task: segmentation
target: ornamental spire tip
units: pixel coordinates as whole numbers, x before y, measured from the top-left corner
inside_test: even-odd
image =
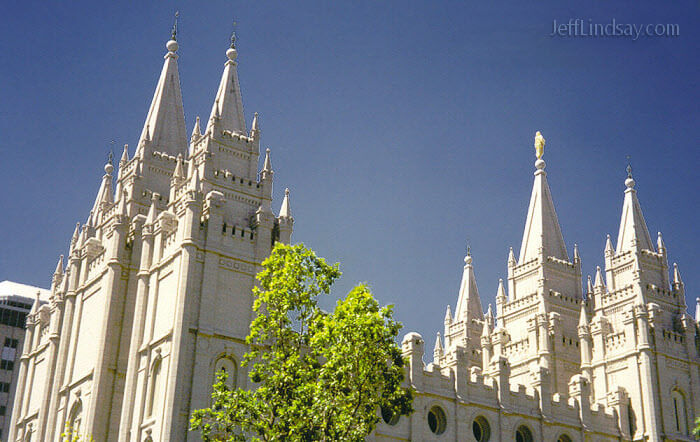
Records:
[[[171,32],[171,38],[173,41],[177,41],[177,29],[178,23],[179,11],[176,11],[175,14],[174,23]]]
[[[546,140],[545,139],[542,135],[540,131],[536,131],[534,145],[536,153],[537,160],[541,160],[544,154],[544,149]]]

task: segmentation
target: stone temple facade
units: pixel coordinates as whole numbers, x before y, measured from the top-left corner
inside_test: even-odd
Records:
[[[198,434],[187,432],[191,410],[209,406],[215,371],[226,369],[231,384],[248,388],[248,378],[240,368],[252,313],[252,288],[256,274],[275,241],[290,242],[293,224],[287,191],[277,216],[271,207],[273,176],[269,149],[265,153],[262,170],[258,170],[261,132],[256,114],[249,131],[246,127],[237,73],[235,39],[227,51],[222,79],[204,133],[197,120],[191,138],[187,140],[177,61],[178,44],[174,32],[139,142],[131,158],[126,145],[115,178],[113,164],[107,164],[93,207],[85,224],[76,226],[65,261],[61,256],[54,274],[49,305],[35,306],[27,320],[27,336],[20,360],[17,393],[9,436],[10,441],[58,441],[68,422],[75,433],[92,436],[97,441],[179,441],[199,439]]]
[[[173,34],[143,131],[132,158],[126,145],[117,168],[108,163],[87,222],[76,226],[66,259],[60,258],[53,276],[49,304],[36,303],[27,319],[27,333],[20,360],[15,403],[8,441],[58,441],[66,425],[99,441],[141,442],[199,440],[199,434],[187,432],[190,411],[208,406],[215,372],[226,369],[232,386],[252,387],[239,363],[247,349],[244,341],[251,320],[254,277],[275,241],[290,242],[293,224],[287,191],[277,216],[271,208],[273,173],[268,149],[259,171],[261,132],[256,114],[247,130],[237,75],[235,40],[226,52],[227,61],[205,130],[197,123],[187,140],[177,61],[178,44]],[[538,133],[534,183],[519,256],[511,250],[507,262],[507,281],[499,281],[495,310],[483,311],[470,254],[466,258],[456,309],[446,308],[443,333],[437,336],[431,364],[425,364],[424,338],[415,333],[406,334],[401,345],[408,360],[407,382],[417,390],[412,416],[397,418],[385,412],[370,440],[514,441],[689,441],[693,417],[700,412],[700,360],[698,356],[698,320],[688,316],[683,283],[677,265],[669,269],[668,254],[660,233],[654,244],[647,229],[630,172],[625,184],[622,217],[615,245],[609,236],[604,251],[604,267],[582,285],[581,261],[576,246],[570,258],[559,226],[542,158],[545,140]]]
[[[532,192],[519,255],[511,249],[507,262],[507,281],[499,281],[496,296],[496,310],[483,311],[474,274],[474,258],[467,254],[455,311],[447,307],[442,335],[438,331],[431,363],[425,364],[424,340],[418,333],[409,333],[403,338],[402,349],[409,362],[408,381],[416,390],[415,413],[398,419],[385,412],[375,435],[375,440],[528,441],[691,441],[694,416],[700,415],[699,300],[695,320],[687,312],[684,287],[677,264],[669,268],[668,253],[660,232],[652,243],[640,206],[630,168],[625,183],[622,213],[616,244],[608,235],[603,254],[604,270],[599,267],[593,280],[589,275],[583,291],[580,256],[575,245],[571,259],[567,252],[546,177],[545,163],[541,158],[545,140],[538,134],[540,143]]]

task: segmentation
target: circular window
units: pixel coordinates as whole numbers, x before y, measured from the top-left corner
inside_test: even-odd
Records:
[[[531,432],[529,428],[523,425],[522,425],[517,428],[515,437],[516,441],[517,442],[533,442],[533,437]]]
[[[396,425],[398,422],[400,416],[395,414],[390,408],[382,406],[381,409],[381,414],[383,421],[389,425]]]
[[[438,406],[433,406],[430,410],[428,414],[428,424],[430,429],[434,434],[439,435],[445,432],[446,426],[446,416],[442,408]]]
[[[572,442],[572,440],[568,435],[564,434],[561,434],[557,440],[557,442]]]
[[[473,420],[472,428],[474,437],[477,442],[485,442],[489,441],[490,437],[490,426],[487,420],[483,416],[479,416]]]

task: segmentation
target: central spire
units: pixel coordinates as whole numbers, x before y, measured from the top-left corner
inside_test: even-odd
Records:
[[[654,249],[637,196],[636,192],[634,188],[635,182],[632,176],[632,170],[629,164],[626,171],[628,175],[625,184],[624,201],[617,241],[616,255],[623,251],[633,250],[634,248],[654,251]]]
[[[232,34],[230,47],[226,53],[227,58],[219,87],[207,126],[207,133],[211,128],[217,118],[220,122],[218,127],[222,130],[226,130],[235,133],[246,135],[246,129],[240,88],[237,71],[237,64],[235,61],[237,57],[237,51],[235,45],[236,38],[235,32]]]
[[[551,195],[550,189],[546,178],[545,163],[541,157],[544,152],[544,139],[538,131],[534,142],[538,158],[535,164],[536,169],[534,182],[520,251],[519,264],[535,259],[541,251],[545,257],[553,257],[568,261],[568,256]]]
[[[460,290],[455,312],[455,320],[460,321],[466,320],[468,322],[472,319],[483,319],[483,312],[474,272],[472,261],[472,257],[469,249],[465,258],[465,263],[462,280],[460,286]]]
[[[166,47],[168,51],[164,57],[165,61],[161,73],[139,142],[138,150],[142,151],[145,144],[151,146],[149,150],[163,152],[176,156],[180,153],[186,153],[187,139],[183,105],[177,61],[178,56],[176,52],[179,46],[176,40],[176,25],[174,25],[172,39],[167,42]]]

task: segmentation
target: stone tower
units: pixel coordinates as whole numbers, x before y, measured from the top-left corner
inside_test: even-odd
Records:
[[[569,259],[547,180],[544,161],[540,157],[535,163],[535,176],[518,261],[511,248],[508,260],[508,297],[500,284],[496,300],[498,326],[491,337],[494,355],[509,357],[511,376],[515,382],[527,384],[531,376],[539,377],[540,369],[545,369],[551,377],[553,392],[567,392],[569,378],[579,371],[579,352],[575,344],[577,337],[575,331],[578,323],[580,306],[582,302],[581,275],[581,265],[577,247],[574,247],[573,260]],[[484,366],[484,372],[488,373],[499,364]]]
[[[139,142],[132,159],[125,145],[115,178],[112,162],[107,164],[94,205],[85,224],[75,226],[65,269],[61,260],[54,274],[49,305],[35,306],[28,318],[28,338],[23,350],[9,440],[56,441],[66,426],[100,441],[180,441],[198,439],[198,435],[187,431],[191,410],[208,406],[215,372],[224,368],[232,385],[247,387],[247,378],[240,367],[252,313],[252,289],[261,261],[268,256],[275,241],[290,242],[293,224],[287,190],[278,216],[271,209],[273,174],[269,148],[265,152],[262,170],[258,171],[261,133],[257,113],[248,132],[245,121],[237,72],[235,37],[226,53],[227,60],[205,131],[201,131],[198,118],[188,143],[185,125],[177,61],[176,31],[166,46],[165,61]]]
[[[598,267],[593,284],[588,281],[590,322],[586,311],[582,310],[579,331],[582,341],[582,372],[592,383],[592,401],[615,405],[629,404],[621,409],[628,423],[620,429],[634,440],[685,440],[700,409],[700,381],[698,368],[697,323],[687,312],[684,288],[678,267],[674,263],[670,281],[667,250],[660,231],[655,246],[651,239],[635,189],[635,183],[629,166],[625,183],[624,200],[617,240],[615,248],[608,234],[604,252],[605,278]]]
[[[446,308],[444,337],[438,333],[431,362],[423,363],[425,343],[419,333],[407,333],[401,345],[409,364],[407,380],[415,390],[412,416],[396,418],[385,412],[371,440],[532,441],[582,442],[589,441],[692,441],[693,417],[700,414],[700,298],[694,319],[686,312],[685,289],[677,264],[669,267],[667,250],[660,232],[655,243],[651,240],[637,195],[630,167],[625,181],[624,200],[616,246],[608,235],[604,251],[604,270],[598,267],[594,278],[588,277],[584,297],[579,253],[576,244],[570,260],[557,218],[542,158],[545,139],[537,132],[535,145],[538,155],[533,186],[518,260],[511,248],[507,263],[508,284],[499,281],[496,297],[497,311],[495,319],[490,306],[483,315],[474,273],[474,259],[468,251],[455,313]]]

